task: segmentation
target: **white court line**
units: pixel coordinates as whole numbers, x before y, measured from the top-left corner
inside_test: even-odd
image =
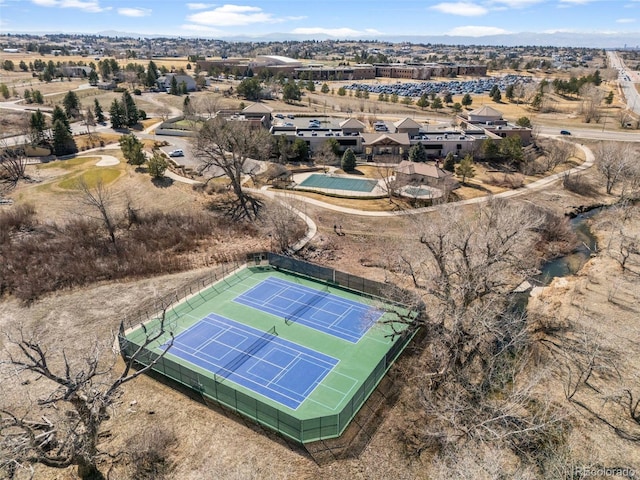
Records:
[[[342,399],[337,403],[335,407],[331,407],[323,403],[313,399],[310,399],[310,401],[327,409],[332,411],[336,411],[336,410],[345,399],[353,390],[355,386],[359,383],[357,379],[344,374],[335,372],[334,375],[339,375],[353,381],[352,386],[345,392],[338,390],[323,383],[322,386],[339,394],[342,394]]]
[[[264,383],[260,382],[255,379],[240,374],[235,371],[230,371],[229,376],[233,375],[238,378],[247,381],[246,385],[232,379],[230,381],[235,383],[245,388],[252,390],[255,394],[263,396],[282,405],[295,411],[303,403],[307,400],[311,392],[307,396],[278,384],[280,390],[276,390],[268,386],[273,382]],[[198,352],[199,355],[194,355],[194,353],[187,351],[183,348],[177,347],[176,350],[195,357],[207,365],[199,365],[190,361],[186,358],[174,355],[182,360],[195,366],[207,370],[211,373],[215,374],[217,370],[223,370],[228,371],[224,367],[217,364],[218,359],[214,362],[208,359],[214,357],[203,352]],[[285,345],[271,345],[271,349],[267,353],[274,350],[278,350],[287,353],[285,349],[288,349],[296,353],[296,356],[301,358],[306,357],[305,360],[321,368],[325,371],[331,371],[335,365],[328,369],[326,364],[317,363],[322,359],[315,359],[309,355],[302,352],[297,351],[292,348]],[[299,404],[295,409],[279,401],[275,398],[256,391],[251,388],[252,384],[258,385],[264,388],[268,391],[293,401]],[[256,363],[260,362],[264,362],[275,366],[281,368],[281,366],[265,360],[261,357],[250,356],[256,360]],[[233,351],[247,353],[230,345],[216,342],[230,349],[227,354]],[[227,326],[229,331],[235,328],[245,335],[249,332],[243,332],[239,329],[233,326]],[[323,382],[318,382],[316,377],[315,385],[319,385]],[[259,379],[263,379],[257,375],[254,376]],[[287,392],[289,392],[295,396],[288,395]],[[259,338],[258,336],[252,334],[254,337]],[[325,373],[323,379],[326,377],[327,373]],[[317,360],[315,361],[308,361],[310,360]]]

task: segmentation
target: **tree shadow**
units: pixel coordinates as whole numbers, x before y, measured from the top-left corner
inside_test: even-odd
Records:
[[[152,181],[151,179],[152,184],[158,188],[167,188],[173,185],[174,181],[174,180],[168,177],[162,176],[164,177],[156,178],[152,178]]]
[[[490,190],[483,186],[479,184],[470,183],[468,182],[464,183],[460,182],[462,186],[470,188],[484,192],[489,194],[493,192]]]

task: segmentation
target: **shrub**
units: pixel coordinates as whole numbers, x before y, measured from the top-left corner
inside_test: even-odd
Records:
[[[579,195],[592,197],[597,193],[597,189],[595,185],[590,182],[584,175],[578,174],[574,174],[566,173],[563,177],[563,186],[566,190],[570,191]]]
[[[354,152],[349,147],[343,155],[341,164],[342,168],[345,172],[351,172],[355,170],[356,166],[356,158]]]

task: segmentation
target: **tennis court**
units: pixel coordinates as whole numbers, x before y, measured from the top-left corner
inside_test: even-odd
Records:
[[[359,302],[339,297],[328,292],[328,289],[319,290],[271,276],[243,294],[235,298],[235,302],[250,306],[284,319],[287,325],[295,323],[300,324],[354,343],[358,342],[368,330],[382,315],[382,311]]]
[[[378,184],[377,180],[369,179],[349,178],[330,175],[316,174],[312,174],[300,183],[297,186],[304,187],[319,188],[339,190],[345,190],[359,192],[372,192],[373,190]]]
[[[170,351],[174,355],[211,372],[221,381],[231,380],[290,408],[296,410],[339,360],[289,341],[279,338],[275,327],[266,333],[215,314],[211,314],[177,336]]]
[[[382,321],[394,307],[387,305],[380,309],[368,305],[360,292],[285,269],[285,265],[304,267],[307,272],[314,267],[304,262],[270,254],[279,266],[243,266],[207,286],[193,290],[166,310],[165,334],[142,351],[137,360],[144,364],[155,360],[154,371],[197,392],[206,401],[212,401],[302,443],[340,436],[411,338],[393,336],[393,327]],[[143,345],[148,334],[160,328],[162,317],[150,316],[142,323],[136,323],[120,336],[120,347],[124,355],[131,355]],[[354,284],[364,284],[365,278],[351,278]],[[328,278],[343,278],[344,274],[336,272]],[[174,344],[167,350],[172,335]]]

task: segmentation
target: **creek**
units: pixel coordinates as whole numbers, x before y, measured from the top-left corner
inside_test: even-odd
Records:
[[[602,206],[579,214],[570,220],[572,228],[578,239],[579,244],[572,252],[544,263],[540,269],[541,273],[535,276],[533,284],[547,286],[554,278],[568,276],[576,274],[589,259],[593,253],[597,251],[597,240],[590,228],[588,220],[602,211]]]

